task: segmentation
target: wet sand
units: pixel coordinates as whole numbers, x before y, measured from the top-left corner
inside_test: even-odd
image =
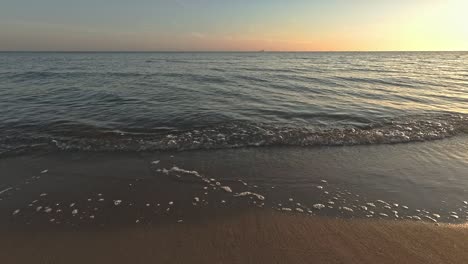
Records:
[[[259,148],[207,151],[164,152],[154,153],[112,153],[70,152],[44,153],[0,158],[0,229],[13,230],[54,228],[75,229],[87,227],[111,228],[138,224],[149,224],[174,223],[180,220],[195,222],[207,219],[216,219],[225,215],[234,216],[247,210],[256,209],[280,210],[287,214],[291,213],[344,218],[394,219],[446,223],[462,223],[468,220],[468,182],[466,178],[468,166],[466,153],[467,139],[462,138],[428,143],[385,146],[369,146],[342,148]],[[452,152],[451,156],[438,153],[444,148]]]
[[[437,225],[418,222],[374,220],[347,220],[284,214],[268,211],[253,211],[228,218],[194,223],[167,224],[158,226],[141,226],[102,231],[65,231],[3,232],[0,241],[0,258],[2,263],[465,263],[468,258],[468,228],[463,225]]]
[[[287,263],[465,263],[468,258],[468,228],[465,223],[468,217],[466,138],[431,143],[343,148],[258,148],[229,150],[145,153],[107,153],[73,152],[41,153],[0,158],[0,263]],[[441,148],[451,152],[451,156],[441,153]]]

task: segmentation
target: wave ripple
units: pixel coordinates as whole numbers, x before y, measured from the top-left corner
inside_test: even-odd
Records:
[[[342,146],[376,144],[392,144],[442,139],[459,134],[468,132],[468,116],[455,114],[445,114],[443,115],[433,115],[405,117],[383,123],[360,127],[313,128],[283,126],[261,123],[239,122],[220,123],[216,125],[187,130],[147,131],[132,132],[118,131],[111,131],[96,127],[87,127],[80,124],[72,124],[54,125],[51,131],[42,130],[41,136],[23,137],[5,137],[0,141],[0,145],[4,153],[22,150],[26,147],[37,149],[57,149],[63,151],[173,151],[204,149],[214,149],[248,147],[277,146]]]

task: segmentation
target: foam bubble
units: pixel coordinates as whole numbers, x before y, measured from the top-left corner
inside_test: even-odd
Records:
[[[305,212],[304,211],[303,209],[299,208],[295,208],[295,210],[301,213]]]
[[[252,196],[258,199],[259,200],[263,200],[261,201],[265,200],[265,197],[264,196],[253,192],[250,192],[246,191],[248,192],[243,192],[238,194],[234,194],[235,197]]]
[[[0,190],[0,194],[7,192],[13,189],[13,187],[10,187],[5,189],[1,191]]]
[[[314,204],[313,207],[314,208],[318,210],[320,210],[326,207],[324,206],[326,205],[320,204]]]

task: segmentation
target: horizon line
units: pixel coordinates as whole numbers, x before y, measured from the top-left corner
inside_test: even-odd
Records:
[[[468,50],[307,50],[302,51],[300,50],[295,51],[267,50],[114,50],[116,51],[110,50],[0,50],[0,53],[22,53],[48,53],[46,52],[55,53],[198,53],[264,53],[341,53],[378,52],[468,52]]]

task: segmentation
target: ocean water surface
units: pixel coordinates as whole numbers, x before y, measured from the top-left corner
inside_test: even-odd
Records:
[[[464,52],[320,53],[264,53],[0,53],[0,110],[0,153],[12,153],[40,149],[107,151],[134,151],[208,149],[254,146],[305,146],[395,143],[440,139],[463,133],[466,129],[468,109],[468,54]]]
[[[234,53],[0,53],[0,218],[7,229],[17,225],[78,227],[123,224],[196,221],[204,217],[211,219],[250,209],[266,208],[283,212],[336,217],[354,217],[421,220],[433,222],[466,222],[468,218],[468,52],[302,53]]]

